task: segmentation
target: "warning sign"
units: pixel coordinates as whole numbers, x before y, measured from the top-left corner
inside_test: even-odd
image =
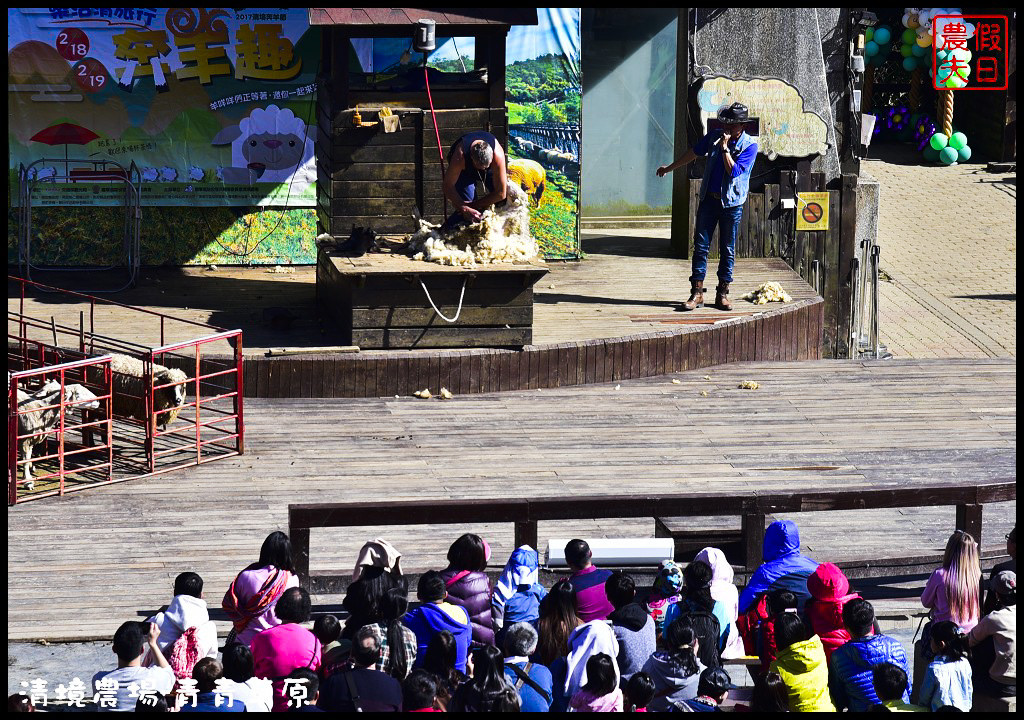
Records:
[[[827,230],[829,223],[829,192],[805,192],[798,193],[796,231],[806,231]]]

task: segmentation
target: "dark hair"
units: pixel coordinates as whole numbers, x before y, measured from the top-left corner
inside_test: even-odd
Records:
[[[572,539],[565,545],[564,555],[567,563],[574,568],[582,568],[592,556],[591,549],[586,541],[578,539]]]
[[[931,639],[942,644],[944,648],[941,654],[955,661],[969,656],[970,652],[967,635],[963,633],[957,624],[951,621],[941,621],[933,624],[931,631]]]
[[[963,712],[961,709],[953,705],[943,705],[933,711],[935,712]]]
[[[148,690],[141,693],[136,703],[135,712],[170,712],[169,706],[166,697],[161,693],[155,690]]]
[[[127,663],[133,661],[143,653],[145,644],[149,631],[148,622],[128,621],[121,625],[115,633],[113,640],[113,650],[121,662]]]
[[[872,673],[875,692],[881,701],[901,700],[908,687],[908,680],[907,673],[901,668],[893,663],[883,662],[873,666]]]
[[[223,677],[223,666],[215,658],[203,657],[197,661],[192,671],[192,678],[197,682],[197,688],[200,693],[209,693],[214,691],[217,680]]]
[[[446,629],[432,636],[427,645],[423,660],[423,669],[430,671],[442,681],[452,686],[453,691],[460,679],[459,672],[456,668],[457,658],[457,647],[454,635]]]
[[[34,707],[29,696],[21,693],[9,695],[7,709],[8,707],[8,712],[32,712]]]
[[[385,593],[393,587],[399,587],[406,593],[408,589],[408,579],[404,576],[396,576],[380,567],[369,566],[363,568],[360,578],[349,585],[342,606],[350,613],[341,636],[350,640],[362,626],[379,622],[383,616],[381,606]]]
[[[417,669],[410,673],[402,683],[403,708],[406,712],[433,707],[438,691],[438,678],[432,673],[423,669]]]
[[[842,612],[843,624],[850,633],[857,637],[869,634],[873,626],[875,618],[873,607],[870,602],[861,598],[855,598],[848,601],[844,606]]]
[[[768,672],[755,678],[752,696],[751,710],[757,712],[788,712],[788,690],[780,674],[776,672]]]
[[[479,690],[484,693],[499,690],[505,683],[503,655],[500,649],[492,645],[486,645],[475,649],[472,656],[474,668],[471,683]]]
[[[201,598],[203,587],[203,580],[197,573],[191,572],[183,572],[176,577],[173,592],[174,596],[183,595],[188,595],[197,598]]]
[[[690,677],[700,672],[696,658],[694,646],[698,639],[697,633],[689,622],[687,618],[681,618],[668,626],[664,631],[664,638],[668,647],[670,662],[675,668],[682,671],[684,677]]]
[[[306,688],[306,695],[305,699],[294,698],[297,707],[309,706],[313,704],[319,691],[319,685],[320,681],[318,675],[313,671],[306,667],[300,667],[291,671],[287,677],[287,679],[300,681]]]
[[[258,562],[248,567],[249,570],[270,566],[291,572],[295,571],[290,540],[286,534],[280,531],[276,531],[267,536],[262,545]]]
[[[494,694],[493,698],[488,704],[487,699],[481,704],[481,711],[486,712],[504,713],[511,712],[519,712],[521,708],[519,695],[515,688],[507,684],[503,689]]]
[[[608,599],[615,609],[619,609],[630,603],[634,598],[636,593],[634,580],[629,576],[619,570],[615,570],[607,579],[605,585],[605,592]]]
[[[713,571],[709,564],[702,561],[693,561],[684,568],[684,591],[685,599],[698,609],[712,612],[714,605],[710,587],[713,576]]]
[[[379,639],[369,626],[365,626],[357,632],[352,644],[351,655],[352,660],[357,666],[364,667],[369,667],[376,664],[380,661],[381,653],[381,644]],[[372,643],[364,644],[364,640],[372,640]]]
[[[431,570],[424,573],[419,577],[417,588],[417,597],[422,602],[438,602],[444,599],[446,591],[446,583],[440,572]]]
[[[576,611],[576,593],[571,583],[567,580],[561,580],[555,583],[539,605],[539,618],[537,623],[538,639],[536,655],[541,664],[549,666],[556,658],[569,655],[568,637],[581,623]]]
[[[474,572],[483,572],[486,568],[487,561],[486,556],[486,548],[483,540],[478,535],[467,533],[459,537],[450,547],[447,554],[450,567],[458,571],[467,570]]]
[[[630,677],[624,689],[626,710],[631,711],[636,708],[645,708],[653,699],[656,691],[656,687],[652,678],[646,672],[637,672]]]
[[[615,662],[607,653],[596,653],[589,658],[586,663],[587,681],[583,689],[598,697],[612,693],[617,686],[617,676]]]
[[[515,691],[505,679],[502,651],[492,645],[475,648],[472,655],[474,670],[472,679],[460,687],[453,697],[449,711],[454,712],[476,711],[481,712],[495,712],[518,706],[518,699],[509,698],[507,690]]]
[[[1016,529],[1015,525],[1008,534],[1007,538],[1007,542],[1015,544],[1015,533]]]
[[[254,661],[250,648],[242,643],[232,642],[223,649],[223,676],[227,679],[239,683],[244,683],[254,677]]]
[[[798,608],[798,599],[795,593],[789,590],[783,589],[776,589],[768,593],[766,599],[766,604],[769,611],[773,616],[789,610]]]
[[[341,624],[337,617],[328,614],[320,616],[315,620],[312,631],[322,645],[327,645],[338,640],[341,634]]]
[[[406,592],[400,588],[391,588],[386,592],[382,602],[383,622],[385,629],[386,642],[390,649],[388,667],[387,671],[393,677],[400,681],[406,677],[409,671],[408,658],[404,650],[404,634],[401,619],[407,612],[409,603]]]
[[[775,618],[775,635],[776,645],[779,651],[785,650],[794,644],[808,639],[809,635],[805,624],[798,614],[791,612],[782,612]]]
[[[274,610],[277,617],[283,623],[305,623],[310,619],[311,601],[309,593],[302,587],[293,587],[285,590],[277,601]]]

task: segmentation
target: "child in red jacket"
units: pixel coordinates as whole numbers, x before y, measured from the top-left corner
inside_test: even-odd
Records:
[[[842,615],[843,608],[849,600],[860,597],[855,593],[850,593],[849,581],[838,567],[832,563],[823,563],[808,577],[807,586],[811,596],[805,606],[805,614],[813,633],[820,637],[824,647],[826,658],[830,658],[833,651],[840,646],[850,641],[851,635],[844,626]]]

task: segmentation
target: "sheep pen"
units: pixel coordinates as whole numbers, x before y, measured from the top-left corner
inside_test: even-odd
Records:
[[[528,197],[517,182],[508,182],[506,204],[485,210],[480,221],[457,229],[450,233],[442,233],[440,226],[418,218],[419,229],[408,238],[408,251],[413,259],[453,266],[472,266],[478,264],[509,263],[538,260],[539,251],[537,243],[530,233]]]

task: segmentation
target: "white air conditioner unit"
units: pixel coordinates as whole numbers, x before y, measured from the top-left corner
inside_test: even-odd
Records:
[[[625,538],[621,539],[586,539],[592,553],[592,563],[601,566],[624,566],[629,567],[656,566],[664,560],[673,559],[675,547],[673,538]],[[568,567],[563,552],[570,538],[563,539],[550,539],[547,544],[545,566],[549,568]]]

